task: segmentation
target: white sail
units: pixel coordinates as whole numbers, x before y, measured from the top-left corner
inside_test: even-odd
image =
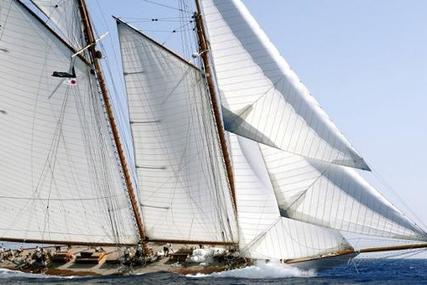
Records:
[[[384,237],[406,239],[427,239],[426,234],[412,223],[361,176],[354,169],[305,159],[264,145],[260,145],[267,168],[283,215],[295,219],[344,231]]]
[[[223,104],[226,108],[224,116],[226,130],[251,139],[292,153],[319,160],[364,169],[369,169],[365,162],[356,152],[328,117],[288,65],[250,14],[240,0],[202,0],[204,16],[208,32],[212,55]]]
[[[282,217],[270,228],[267,232],[263,233],[246,248],[241,249],[242,256],[257,259],[271,259],[278,260],[283,259],[287,260],[292,259],[300,259],[321,257],[326,256],[331,254],[338,255],[352,251],[352,247],[339,232],[314,225]]]
[[[118,27],[126,87],[129,103],[131,125],[135,148],[135,158],[140,189],[145,230],[149,239],[224,242],[234,242],[236,227],[224,165],[219,149],[218,136],[211,109],[210,100],[200,71],[147,37],[125,24],[119,22]]]
[[[85,42],[84,37],[82,31],[82,23],[78,5],[77,0],[31,0],[48,18],[51,23],[57,28],[58,32],[62,38],[66,40],[71,46],[77,50],[79,50],[85,46]]]
[[[273,190],[258,144],[245,138],[230,134],[233,165],[234,170],[238,213],[239,231],[239,245],[242,256],[258,259],[287,259],[313,257],[331,253],[338,253],[351,247],[339,232],[314,225],[281,217]]]
[[[0,239],[35,240],[56,242],[135,243],[139,240],[126,191],[115,154],[109,127],[94,76],[90,72],[90,67],[77,57],[73,65],[70,56],[74,53],[44,26],[21,2],[14,0],[2,0],[0,4],[0,135],[0,206],[2,217],[0,221]],[[75,67],[76,78],[60,78],[51,76],[55,71],[73,73],[71,66]]]

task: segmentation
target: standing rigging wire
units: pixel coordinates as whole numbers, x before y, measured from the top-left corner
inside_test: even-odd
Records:
[[[125,131],[124,135],[129,138],[129,124],[128,126],[129,119],[128,112],[124,112],[128,109],[127,102],[124,95],[123,96],[123,91],[119,92],[119,90],[117,87],[116,81],[118,81],[120,86],[120,90],[125,90],[124,89],[124,82],[122,76],[115,77],[111,69],[111,63],[108,56],[104,56],[103,59],[104,59],[103,66],[107,71],[107,79],[112,87],[114,92],[110,92],[110,98],[117,104],[113,104],[116,116],[119,120],[119,124],[122,128],[121,127],[122,132]],[[109,36],[109,44],[112,48],[113,52],[112,51],[113,56],[114,66],[121,68],[121,62],[118,58],[117,51],[113,40],[110,33]],[[96,3],[101,14],[104,26],[108,29],[108,23],[106,19],[101,5],[100,5],[98,0],[95,0]],[[127,143],[130,140],[125,140],[123,144],[128,155],[128,159],[132,157],[133,147]],[[107,54],[104,44],[100,41],[98,45],[104,53],[102,54]],[[99,34],[98,33],[95,26],[95,34]]]
[[[188,33],[184,32],[182,33],[181,34],[181,45],[182,53],[184,56],[184,58],[188,58],[187,52],[187,48],[189,44],[188,41],[187,34]],[[180,11],[179,16],[181,25],[190,24],[193,22],[192,20],[188,21],[185,20],[185,15],[181,12]],[[183,9],[185,6],[185,4],[183,0],[181,0],[178,2],[180,9]]]
[[[134,170],[130,169],[128,173],[126,172],[129,158],[130,148],[126,142],[122,143],[122,138],[123,132],[121,127],[126,126],[122,121],[128,121],[124,119],[123,106],[118,98],[113,98],[110,92],[106,93],[106,87],[102,84],[112,84],[117,97],[118,92],[114,82],[114,78],[110,69],[110,65],[108,61],[106,65],[110,76],[108,82],[104,82],[105,79],[95,58],[94,64],[97,71],[96,77],[100,76],[101,83],[97,81],[100,93],[100,101],[104,107],[105,119],[111,121],[108,123],[109,129],[109,136],[111,140],[111,146],[116,146],[113,151],[116,160],[119,167],[119,172],[122,178],[122,181],[126,187],[130,198],[128,201],[132,210],[134,213],[134,220],[139,232],[141,240],[143,239],[144,233],[140,215],[139,212],[137,191],[135,191]],[[82,1],[80,7],[83,14],[85,14],[87,27],[86,28],[86,33],[89,38],[93,38],[96,36],[91,34],[97,32],[92,30],[93,28],[88,17],[86,7]],[[119,106],[119,109],[108,104],[108,98]],[[116,123],[113,121],[117,114],[121,115]],[[118,225],[123,223],[115,221],[111,225],[114,229],[114,224]],[[115,234],[118,241],[117,230],[112,233]],[[111,216],[110,205],[108,216]],[[98,44],[103,49],[102,43]],[[104,24],[107,24],[104,16]],[[105,66],[105,62],[101,64]]]
[[[114,241],[118,244],[120,241],[119,227],[116,225],[123,223],[123,219],[120,220],[119,213],[113,216],[118,208],[115,204],[116,200],[113,191],[114,186],[110,181],[109,177],[114,177],[111,168],[106,166],[110,166],[110,161],[107,153],[111,153],[112,148],[108,148],[111,143],[108,128],[108,123],[103,115],[104,113],[104,109],[97,88],[97,82],[91,80],[90,89],[91,89],[90,104],[95,115],[92,122],[100,132],[99,136],[95,133],[94,141],[88,143],[88,151],[93,159],[91,164],[95,179],[94,182],[96,185],[95,191],[99,189],[99,192],[107,198],[97,201],[104,210],[104,214],[103,216],[108,218],[111,229],[111,231],[106,233],[107,235],[111,233]],[[98,167],[95,162],[99,160],[104,167]],[[80,102],[84,110],[84,102]],[[91,135],[89,131],[88,136]]]
[[[87,162],[87,166],[91,172],[91,177],[94,177],[91,182],[95,186],[94,190],[102,194],[101,196],[111,197],[108,199],[103,199],[106,203],[101,203],[100,201],[96,200],[97,209],[106,209],[106,211],[110,212],[112,195],[111,190],[112,185],[109,182],[109,176],[103,175],[101,174],[106,172],[109,164],[104,155],[103,156],[105,138],[102,134],[103,130],[102,124],[100,120],[98,120],[99,111],[95,105],[99,105],[98,100],[92,97],[98,92],[94,86],[89,69],[88,68],[87,73],[90,82],[88,96],[81,96],[81,94],[75,94],[76,101],[75,102],[79,121],[82,131],[81,135],[84,142],[83,144],[85,151],[89,158]],[[83,31],[78,31],[78,26],[73,26],[74,29],[69,30],[69,38],[72,38],[73,34],[84,35]],[[80,19],[80,14],[76,6],[73,15],[76,19]],[[83,202],[81,202],[81,208],[84,214],[88,212]],[[86,112],[86,107],[93,111],[94,116],[92,116]],[[105,165],[105,167],[98,168],[97,163],[97,162],[103,161],[102,165]],[[93,125],[100,132],[99,134],[93,133]],[[113,236],[117,236],[114,230],[112,232]],[[85,40],[81,39],[81,42],[85,44]],[[89,101],[87,105],[85,100]],[[108,232],[104,233],[108,236]]]
[[[401,214],[405,217],[409,219],[418,229],[422,231],[426,234],[427,228],[427,224],[424,223],[405,202],[404,200],[399,194],[383,177],[378,171],[372,168],[372,172],[373,176],[377,181],[377,182],[383,186],[391,192],[396,198],[401,205],[401,206],[405,208],[405,211],[408,211],[412,217],[411,218],[406,215],[402,212]],[[378,192],[382,195],[380,196],[384,197],[384,196],[379,190]],[[398,209],[394,204],[390,202],[394,207]]]
[[[164,31],[170,33],[167,38],[163,41],[162,40],[162,45],[165,45],[170,39],[174,34],[178,33],[185,34],[186,29],[187,31],[186,27],[190,25],[193,22],[186,22],[188,23],[181,24],[176,28],[171,31]],[[155,31],[158,32],[163,32],[161,31]]]
[[[45,212],[45,216],[42,233],[42,239],[45,239],[44,236],[47,227],[49,234],[50,232],[50,209],[49,211],[50,203],[50,199],[53,191],[51,190],[56,190],[56,187],[52,189],[52,182],[56,185],[55,178],[55,167],[57,163],[57,156],[61,141],[64,137],[63,132],[63,126],[65,119],[66,109],[68,104],[71,91],[70,88],[67,88],[62,104],[59,117],[57,127],[54,134],[53,140],[56,140],[54,148],[52,151],[54,152],[53,159],[50,154],[50,152],[46,160],[48,163],[48,167],[51,173],[49,173],[51,177],[50,176],[49,190]],[[64,146],[66,141],[63,141]],[[53,161],[47,161],[51,159]]]
[[[168,5],[156,2],[157,1],[151,0],[140,0],[142,1],[159,6],[165,8],[178,11],[184,13],[192,14],[192,12],[190,11],[184,10],[180,8],[178,8]]]
[[[217,218],[221,223],[221,233],[230,233],[230,236],[223,236],[224,241],[227,240],[233,240],[233,231],[228,217],[221,216],[221,213],[227,213],[226,198],[222,189],[228,188],[214,178],[209,182],[215,190],[212,194],[217,207]],[[195,52],[198,51],[198,46],[197,35],[195,29],[195,24],[194,13],[192,16],[190,21],[188,21],[188,16],[184,13],[180,13],[180,17],[183,24],[192,24],[192,28],[184,30],[180,35],[181,37],[181,51],[185,58],[190,59]],[[213,117],[207,116],[207,114],[211,114],[212,110],[208,107],[206,109],[200,110],[199,115],[200,120],[193,122],[198,124],[200,129],[205,131],[205,138],[218,137],[217,129],[211,130],[205,126],[205,123],[213,120]],[[200,141],[199,144],[201,148],[208,146],[208,158],[214,173],[222,173],[222,163],[218,163],[217,157],[210,155],[213,154],[218,153],[218,151],[214,142]],[[197,83],[198,87],[195,93],[193,88],[193,96],[196,101],[200,100],[205,103],[202,106],[210,106],[210,99],[207,97],[199,98],[208,92],[205,85],[203,83],[203,75],[200,73],[200,81]],[[195,11],[194,3],[190,2],[194,5],[188,4],[188,0],[179,0],[179,9],[188,11],[190,10]],[[214,177],[213,172],[210,177]],[[205,91],[201,91],[201,89],[205,89]]]
[[[114,103],[114,113],[116,114],[122,135],[127,138],[130,136],[129,115],[125,110],[128,110],[127,102],[123,92],[119,92],[119,90],[117,87],[115,78],[111,69],[111,61],[109,61],[108,57],[104,57],[103,67],[107,70],[108,80],[113,89],[114,92],[110,92],[110,97]],[[133,148],[132,144],[130,140],[124,140],[122,142],[125,148],[126,154],[129,160],[133,162]],[[114,55],[114,59],[116,66],[120,66],[117,61],[117,59]],[[100,44],[102,50],[105,52],[104,44]],[[124,82],[120,81],[120,85],[124,86]],[[122,91],[124,87],[121,87]]]
[[[1,22],[0,29],[0,40],[1,42],[4,33],[5,27],[7,23],[9,16],[11,8],[12,2],[11,0],[7,9],[7,12],[5,16],[4,22],[1,21],[2,19],[0,18],[0,24]],[[0,16],[2,15],[3,5],[0,4]]]
[[[105,217],[110,217],[112,232],[115,241],[119,242],[118,225],[123,225],[123,219],[119,221],[117,216],[119,207],[116,200],[112,199],[113,195],[112,191],[113,185],[111,185],[109,178],[113,176],[110,168],[106,168],[111,164],[109,161],[106,152],[111,152],[113,147],[107,147],[113,143],[109,142],[110,136],[108,129],[106,120],[104,117],[105,123],[99,114],[105,114],[102,101],[96,94],[99,92],[95,81],[95,87],[92,83],[90,86],[90,93],[98,98],[93,98],[89,95],[89,100],[93,100],[88,104],[92,107],[95,115],[94,118],[88,117],[83,113],[79,115],[83,132],[82,134],[85,140],[86,152],[90,157],[89,166],[93,172],[93,177],[97,177],[92,181],[95,185],[95,189],[105,195],[102,196],[110,197],[102,203],[98,200],[99,208],[105,208],[106,213]],[[94,119],[95,121],[96,129],[101,132],[98,134],[92,134],[88,119]],[[96,161],[102,161],[105,166],[100,168],[96,165]],[[77,105],[77,110],[85,110],[84,104],[81,104],[80,109]],[[80,16],[78,11],[75,11],[74,14]],[[103,17],[105,24],[106,22],[105,17]],[[88,78],[92,78],[90,74]],[[102,110],[98,110],[101,106]],[[116,218],[112,216],[116,214]]]
[[[177,17],[159,18],[137,18],[125,17],[121,17],[121,19],[124,19],[126,23],[130,24],[131,23],[151,23],[155,22],[172,23],[180,23],[181,21],[181,17]]]

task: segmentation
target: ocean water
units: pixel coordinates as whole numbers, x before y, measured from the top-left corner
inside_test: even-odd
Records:
[[[120,284],[179,285],[184,284],[199,285],[217,284],[221,285],[282,284],[406,284],[427,284],[427,259],[357,259],[350,264],[326,271],[318,273],[303,271],[293,268],[284,268],[279,265],[272,264],[253,266],[241,269],[207,275],[191,276],[184,276],[168,273],[155,273],[117,277],[69,277],[65,278],[21,273],[7,270],[0,270],[0,284],[71,284],[84,284],[88,285],[103,284]]]

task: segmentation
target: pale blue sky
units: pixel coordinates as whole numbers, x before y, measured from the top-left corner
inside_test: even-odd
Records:
[[[427,225],[427,176],[425,163],[427,159],[427,1],[419,0],[281,0],[243,0],[246,5],[273,42],[317,100],[374,170],[374,176],[380,176],[390,185],[410,208],[409,212],[384,183],[377,184],[383,193],[410,215],[412,210],[423,223]],[[171,17],[177,16],[176,11],[150,4],[143,0],[127,0],[115,1],[89,0],[97,24],[99,34],[114,27],[113,14],[125,19]],[[165,32],[176,28],[177,23],[139,23],[133,23],[162,41],[168,38],[167,44],[176,48],[178,35]],[[115,45],[118,57],[115,31],[110,33],[110,39],[104,40],[109,52],[108,57],[113,68],[118,89],[122,89],[119,69],[109,46]],[[177,7],[178,0],[155,0],[155,2]],[[104,17],[99,16],[100,7]],[[151,32],[157,29],[163,32]],[[105,27],[105,20],[110,27]]]

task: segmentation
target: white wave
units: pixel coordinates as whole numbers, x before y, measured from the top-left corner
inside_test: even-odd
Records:
[[[40,274],[30,273],[26,273],[24,272],[0,268],[0,279],[20,278],[42,279],[51,278],[71,279],[75,277],[72,276],[68,276],[64,277],[51,275]]]
[[[19,277],[24,277],[33,278],[38,277],[38,275],[42,276],[44,275],[38,274],[26,273],[19,271],[12,270],[1,268],[0,269],[0,278],[4,278]]]
[[[258,279],[275,279],[279,278],[300,277],[312,277],[316,276],[315,271],[306,271],[284,264],[277,263],[271,262],[269,263],[259,262],[254,265],[243,268],[220,272],[210,274],[206,274],[186,275],[189,277],[216,277],[214,278],[223,277],[243,278]]]

